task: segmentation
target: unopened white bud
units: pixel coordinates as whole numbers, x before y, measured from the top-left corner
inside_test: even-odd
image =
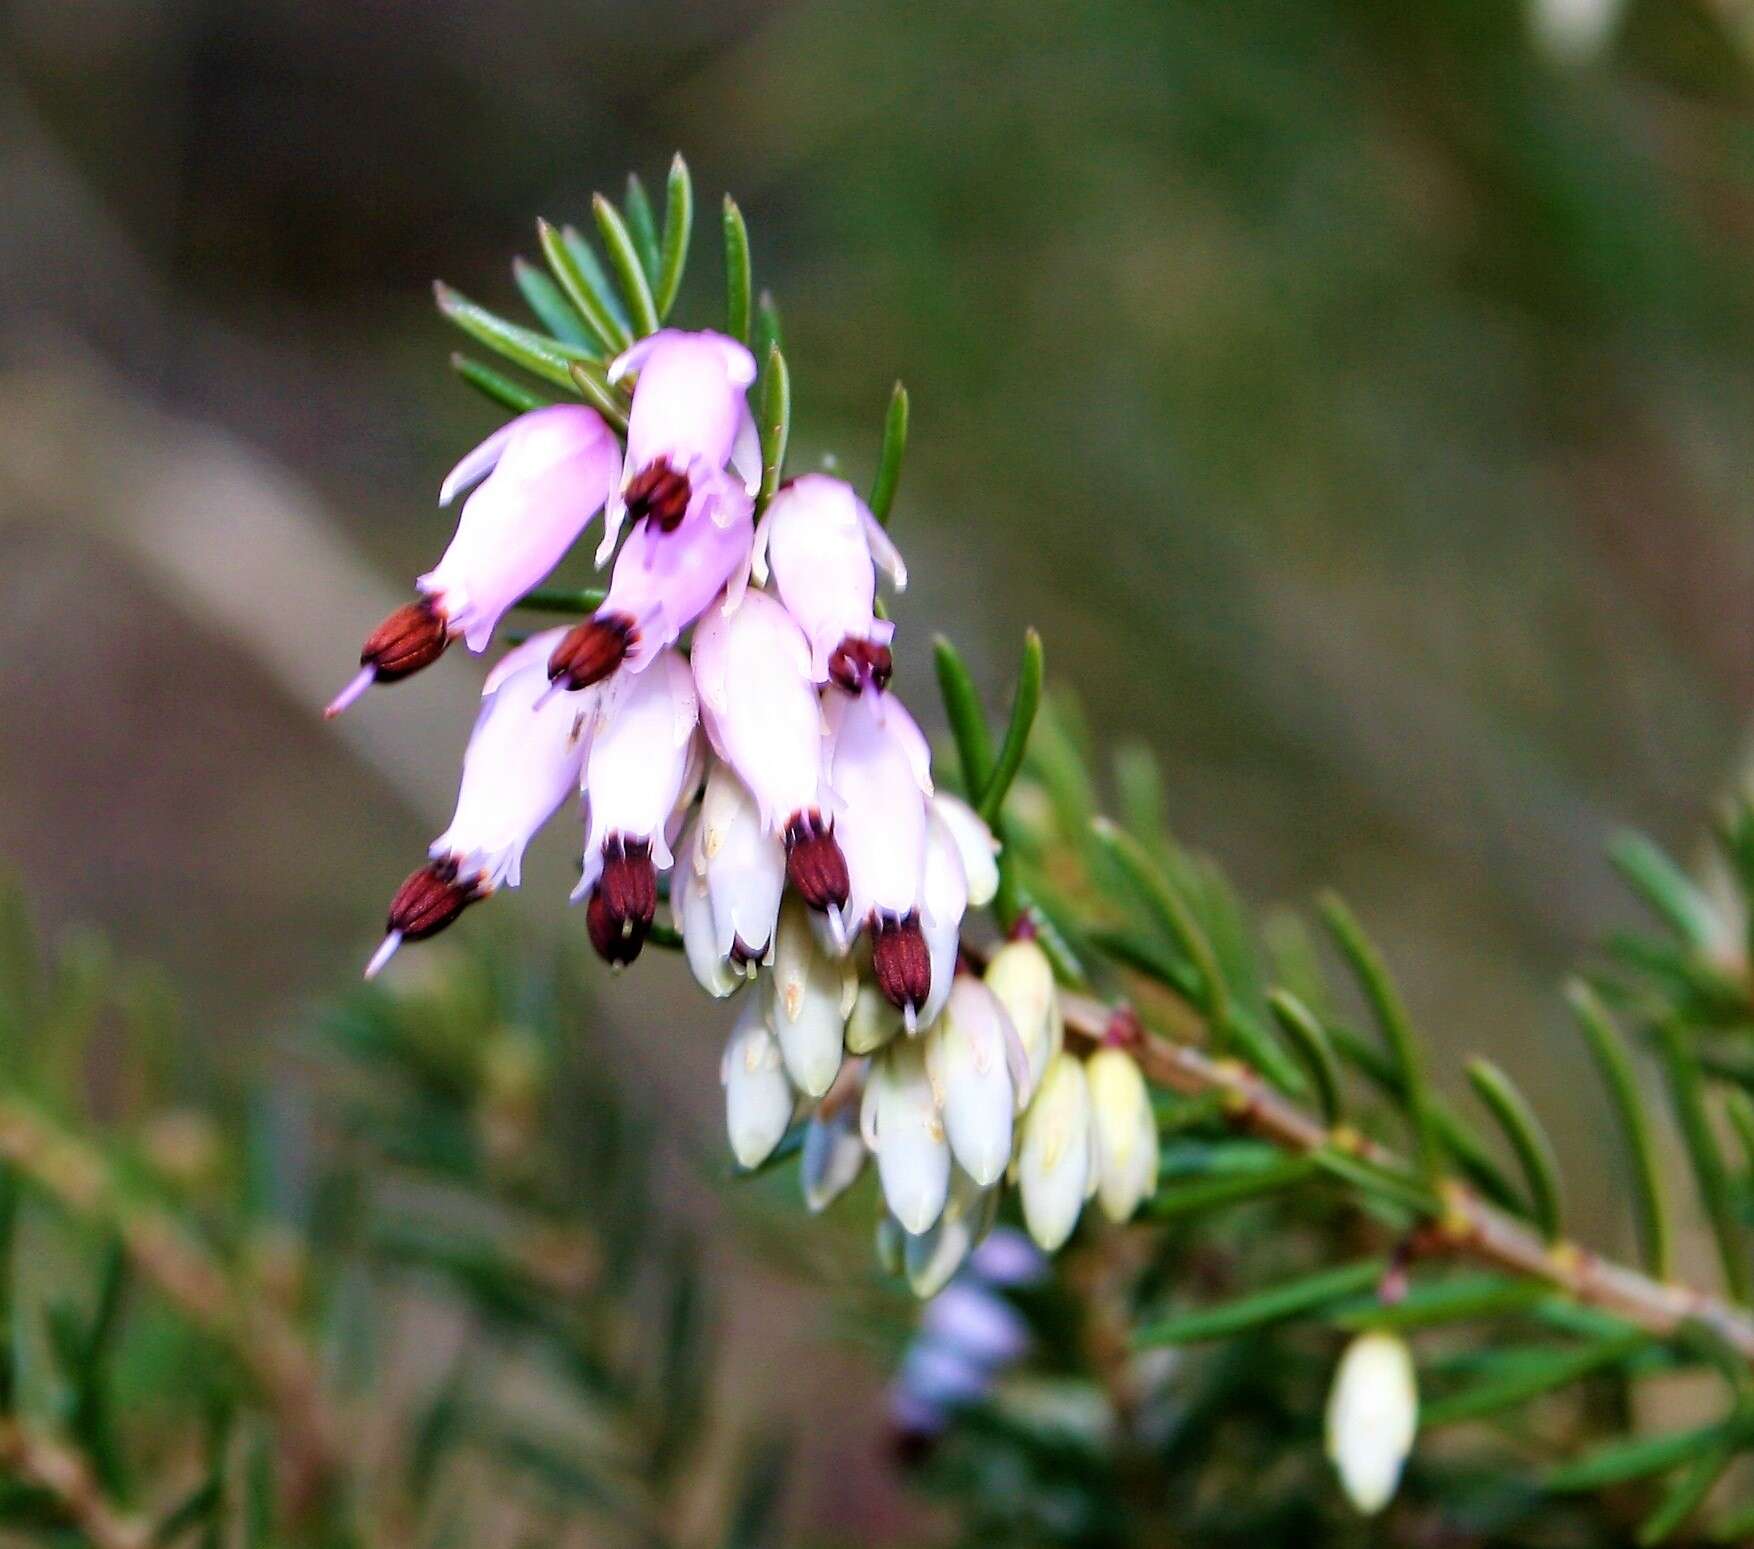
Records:
[[[974,1248],[989,1232],[997,1215],[1000,1191],[997,1187],[981,1187],[960,1170],[953,1174],[948,1198],[938,1221],[924,1234],[907,1238],[903,1247],[903,1268],[911,1290],[922,1299],[934,1297],[944,1288]]]
[[[1027,1079],[1027,1065],[1010,1020],[996,998],[982,982],[968,975],[956,976],[943,1012],[925,1038],[925,1064],[942,1111],[953,1156],[978,1186],[990,1186],[1000,1179],[1011,1157],[1015,1079]]]
[[[906,1231],[915,1236],[929,1229],[941,1213],[947,1196],[951,1165],[950,1150],[918,1040],[899,1039],[891,1041],[873,1060],[861,1110],[861,1127],[865,1142],[877,1157],[879,1176],[888,1207]]]
[[[874,1053],[903,1030],[903,1016],[873,984],[860,984],[845,1028],[845,1045],[848,1053],[858,1056]]]
[[[1050,1060],[1023,1120],[1018,1170],[1025,1224],[1038,1245],[1049,1253],[1056,1250],[1070,1237],[1086,1197],[1091,1175],[1090,1095],[1081,1062],[1063,1051]]]
[[[1039,1087],[1048,1065],[1063,1048],[1064,1026],[1051,964],[1040,946],[1032,940],[1018,940],[1000,947],[989,963],[983,979],[1007,1012],[1024,1050],[1030,1070],[1029,1086],[1016,1095],[1020,1110]]]
[[[1105,1047],[1092,1054],[1084,1067],[1090,1094],[1098,1176],[1097,1191],[1102,1210],[1111,1221],[1124,1222],[1156,1189],[1159,1165],[1159,1141],[1149,1093],[1136,1060],[1123,1048]]]
[[[844,1033],[859,985],[851,962],[833,957],[823,950],[811,927],[806,907],[795,897],[787,900],[781,911],[777,928],[773,965],[773,1007],[771,1019],[791,1080],[807,1097],[818,1098],[827,1092],[840,1068]]]
[[[800,1168],[801,1185],[807,1207],[813,1214],[823,1211],[856,1181],[865,1164],[866,1149],[858,1131],[856,1106],[849,1102],[841,1105],[825,1119],[820,1113],[811,1117],[804,1131]]]
[[[1326,1412],[1326,1447],[1348,1498],[1360,1513],[1371,1515],[1381,1510],[1393,1497],[1416,1434],[1418,1411],[1416,1376],[1412,1356],[1405,1342],[1394,1334],[1378,1330],[1361,1334],[1349,1344],[1337,1368]]]
[[[791,1119],[795,1099],[784,1069],[779,1045],[767,1025],[764,1013],[765,986],[758,984],[749,991],[725,1051],[721,1066],[721,1078],[726,1094],[727,1129],[733,1154],[744,1168],[754,1168],[768,1157],[785,1134]]]

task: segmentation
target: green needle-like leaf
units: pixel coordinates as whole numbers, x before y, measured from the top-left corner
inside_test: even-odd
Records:
[[[741,212],[733,199],[727,194],[723,209],[723,227],[726,265],[727,311],[726,333],[748,345],[752,316],[752,274],[748,232]]]
[[[538,220],[538,236],[544,257],[561,288],[590,329],[615,353],[625,349],[632,340],[630,331],[612,309],[606,292],[607,287],[597,268],[594,256],[576,232],[557,229],[545,220]]]
[[[1551,1287],[1537,1281],[1490,1273],[1457,1274],[1416,1283],[1398,1300],[1387,1304],[1347,1305],[1336,1310],[1332,1320],[1342,1328],[1355,1330],[1373,1327],[1408,1330],[1492,1319],[1528,1310],[1556,1294]]]
[[[571,371],[572,383],[585,399],[602,414],[614,428],[624,434],[628,429],[630,405],[621,388],[610,384],[603,366],[598,361],[580,361],[574,363]]]
[[[959,652],[947,637],[938,634],[933,644],[936,674],[947,717],[957,747],[965,790],[975,799],[989,781],[993,765],[991,735],[973,678]]]
[[[1650,1345],[1649,1337],[1640,1332],[1593,1343],[1582,1348],[1542,1352],[1539,1357],[1498,1376],[1491,1377],[1421,1406],[1420,1425],[1422,1430],[1479,1419],[1527,1404],[1541,1395],[1573,1383],[1596,1372],[1620,1364]]]
[[[1646,1268],[1657,1278],[1666,1281],[1671,1275],[1671,1234],[1652,1126],[1640,1093],[1629,1050],[1605,1006],[1588,984],[1576,979],[1567,986],[1566,999],[1606,1084],[1622,1130],[1638,1205],[1639,1231]]]
[[[1148,1206],[1152,1217],[1168,1219],[1220,1207],[1232,1206],[1268,1193],[1275,1193],[1308,1179],[1316,1172],[1316,1164],[1307,1157],[1290,1157],[1249,1173],[1214,1177],[1173,1187],[1161,1187]]]
[[[434,285],[435,300],[442,314],[471,337],[534,374],[563,387],[573,386],[570,368],[574,361],[589,358],[589,351],[514,324],[469,300],[440,281]]]
[[[1607,850],[1611,862],[1626,884],[1682,941],[1695,950],[1706,950],[1717,936],[1715,912],[1708,898],[1664,851],[1644,835],[1634,832],[1621,832],[1612,839]]]
[[[605,592],[598,588],[575,589],[554,587],[544,587],[530,590],[513,605],[517,608],[581,615],[593,613],[604,600]]]
[[[547,405],[555,401],[534,392],[482,363],[460,353],[453,353],[450,359],[451,367],[461,379],[496,404],[518,414]]]
[[[1023,652],[1006,732],[992,770],[978,802],[978,812],[989,825],[997,820],[1010,786],[1022,764],[1030,733],[1040,704],[1044,671],[1044,657],[1041,637],[1033,627],[1026,631]]]
[[[1378,1284],[1387,1267],[1385,1260],[1373,1259],[1317,1272],[1231,1303],[1184,1313],[1142,1326],[1133,1332],[1132,1343],[1140,1347],[1183,1344],[1227,1337],[1319,1310],[1328,1304]]]
[[[1314,1086],[1325,1123],[1331,1128],[1342,1120],[1344,1113],[1344,1096],[1340,1067],[1332,1045],[1315,1014],[1287,990],[1279,989],[1269,994],[1269,1005],[1280,1027],[1304,1064]]]
[[[666,212],[658,273],[655,283],[655,299],[660,320],[668,318],[677,298],[685,272],[692,230],[693,212],[693,194],[691,177],[685,159],[678,153],[672,160],[666,188]]]
[[[1748,1265],[1730,1182],[1705,1105],[1704,1078],[1684,1030],[1670,1021],[1658,1028],[1658,1044],[1668,1078],[1676,1117],[1691,1160],[1700,1196],[1715,1236],[1726,1284],[1735,1301],[1746,1302],[1748,1295]]]
[[[1557,1157],[1542,1124],[1522,1093],[1502,1070],[1490,1060],[1479,1058],[1469,1063],[1467,1075],[1477,1095],[1493,1115],[1515,1152],[1527,1183],[1532,1216],[1550,1242],[1560,1238],[1560,1190]]]
[[[888,526],[907,443],[909,423],[909,396],[904,385],[898,380],[894,385],[886,414],[879,463],[868,501],[869,508],[880,524]]]
[[[1435,1182],[1443,1170],[1442,1144],[1432,1117],[1430,1093],[1424,1069],[1422,1050],[1404,1006],[1375,947],[1342,900],[1330,892],[1318,902],[1322,919],[1360,984],[1401,1074],[1402,1100],[1408,1114],[1420,1165],[1428,1180]]]
[[[759,428],[763,462],[761,484],[756,507],[758,513],[764,509],[777,490],[782,479],[789,438],[791,414],[791,391],[789,373],[783,354],[776,346],[768,354],[762,389]]]
[[[635,337],[643,337],[656,331],[659,325],[658,314],[649,279],[638,249],[624,219],[611,201],[601,194],[593,196],[593,213],[611,265],[620,283],[621,292],[627,303]]]
[[[759,361],[765,359],[774,348],[784,349],[784,338],[780,312],[777,303],[770,290],[763,288],[759,294],[755,309],[753,351]]]
[[[1672,1484],[1662,1500],[1638,1530],[1639,1545],[1650,1546],[1665,1542],[1696,1510],[1736,1456],[1737,1446],[1733,1439],[1727,1438],[1704,1450]]]
[[[1546,1487],[1559,1493],[1592,1490],[1661,1472],[1690,1461],[1735,1433],[1724,1421],[1688,1430],[1611,1442],[1575,1462],[1557,1468],[1546,1477]]]
[[[572,304],[546,271],[520,257],[513,260],[514,279],[527,304],[547,331],[560,340],[600,353],[603,347],[602,341],[591,332]]]
[[[1095,842],[1114,862],[1129,887],[1170,941],[1193,963],[1199,974],[1199,994],[1194,1003],[1207,1016],[1214,1052],[1224,1052],[1231,1032],[1228,991],[1210,943],[1188,904],[1146,854],[1136,839],[1104,816],[1094,818],[1091,829]]]
[[[655,286],[659,274],[660,246],[653,208],[642,181],[636,173],[630,173],[627,180],[626,196],[624,201],[627,229],[648,281]]]

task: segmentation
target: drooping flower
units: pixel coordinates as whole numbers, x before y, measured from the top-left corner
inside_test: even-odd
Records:
[[[903,1244],[903,1272],[913,1293],[924,1300],[938,1296],[996,1221],[1000,1189],[979,1184],[959,1169],[953,1171],[946,1203],[937,1220],[926,1233],[907,1237]]]
[[[991,991],[975,976],[956,975],[943,1012],[924,1039],[926,1067],[942,1113],[953,1158],[977,1185],[990,1186],[998,1182],[1011,1158],[1016,1083],[1027,1078],[1027,1061],[1008,1016]]]
[[[826,811],[825,755],[822,712],[810,674],[808,648],[800,629],[781,605],[762,591],[749,591],[738,607],[710,606],[695,631],[692,658],[705,729],[718,756],[732,767],[754,798],[764,827],[785,839],[788,879],[811,908],[839,915],[849,898],[846,862]]]
[[[572,896],[587,898],[587,927],[594,947],[607,961],[624,965],[638,956],[656,910],[658,874],[671,868],[670,828],[698,786],[701,767],[695,690],[688,664],[673,650],[660,653],[641,674],[618,676],[602,694],[583,775],[588,815],[582,877]]]
[[[999,881],[997,857],[1000,846],[991,829],[975,810],[959,798],[941,791],[933,796],[931,804],[935,818],[943,823],[956,844],[968,890],[968,906],[976,908],[985,908],[996,897]]]
[[[1064,1025],[1051,964],[1040,946],[1032,940],[1024,939],[1007,943],[992,955],[983,978],[1009,1015],[1027,1057],[1030,1070],[1030,1083],[1018,1095],[1019,1109],[1026,1105],[1040,1085],[1049,1063],[1063,1049]]]
[[[435,568],[416,580],[421,599],[396,611],[368,637],[360,655],[360,671],[326,709],[327,716],[339,714],[373,683],[399,681],[435,661],[454,637],[462,635],[471,651],[484,651],[505,610],[550,573],[606,501],[614,485],[619,456],[616,438],[598,414],[583,405],[555,405],[529,411],[495,433],[460,462],[441,487],[441,505],[480,480],[465,503],[454,538]]]
[[[1054,1252],[1069,1238],[1081,1211],[1091,1177],[1090,1098],[1083,1066],[1073,1055],[1061,1051],[1049,1063],[1023,1119],[1018,1172],[1025,1223],[1032,1237],[1044,1251]]]
[[[1411,1353],[1402,1338],[1380,1330],[1360,1334],[1348,1346],[1337,1368],[1326,1411],[1326,1448],[1348,1497],[1358,1512],[1372,1516],[1391,1501],[1416,1435],[1418,1419],[1417,1379]]]
[[[820,1109],[809,1120],[804,1131],[800,1162],[800,1179],[807,1208],[813,1213],[820,1213],[856,1182],[868,1154],[858,1129],[857,1100],[841,1103],[826,1113]]]
[[[870,1055],[904,1031],[901,1013],[873,984],[861,983],[847,1022],[845,1041],[847,1051],[855,1056]]]
[[[756,1167],[770,1155],[789,1128],[795,1099],[784,1070],[779,1046],[767,1024],[764,987],[757,985],[746,997],[722,1058],[721,1079],[726,1095],[727,1130],[733,1153],[744,1168]]]
[[[939,817],[934,806],[928,806],[927,832],[920,889],[920,928],[926,944],[931,981],[925,998],[916,1011],[916,1025],[929,1028],[939,1016],[951,989],[960,944],[961,928],[970,895],[958,845],[947,824]]]
[[[873,1058],[861,1107],[861,1130],[867,1146],[877,1158],[879,1176],[888,1209],[906,1232],[915,1236],[930,1229],[945,1205],[950,1180],[951,1154],[919,1042],[911,1039],[895,1039]]]
[[[846,1024],[857,992],[857,976],[849,960],[833,957],[820,946],[800,900],[789,900],[780,912],[773,953],[771,1027],[779,1041],[789,1077],[806,1097],[819,1098],[827,1092],[840,1068]]]
[[[906,587],[906,568],[893,542],[849,485],[826,474],[806,474],[782,487],[768,506],[756,536],[753,562],[756,579],[765,583],[770,573],[781,600],[810,641],[813,678],[819,683],[831,680],[855,694],[869,681],[882,689],[891,677],[893,625],[874,616],[875,563],[886,571],[898,591]]]
[[[637,375],[627,434],[627,451],[619,488],[609,501],[605,536],[597,556],[599,566],[609,558],[624,519],[646,518],[662,529],[681,522],[697,482],[732,463],[752,496],[760,486],[761,458],[759,438],[745,395],[756,376],[756,362],[746,347],[721,333],[663,329],[636,342],[610,365],[607,379],[614,384],[631,372]]]
[[[367,967],[367,978],[375,975],[403,940],[428,937],[450,923],[468,904],[500,888],[519,885],[522,854],[533,835],[576,790],[585,754],[591,707],[577,702],[543,701],[547,686],[544,660],[560,630],[537,636],[505,656],[485,682],[483,700],[465,753],[456,809],[449,826],[431,845],[429,863],[406,880],[391,907],[386,938]]]
[[[678,853],[683,863],[674,885],[679,925],[687,943],[696,931],[703,959],[696,963],[696,946],[688,947],[697,978],[715,994],[726,994],[755,971],[755,966],[769,958],[786,875],[786,855],[780,839],[763,826],[753,797],[730,767],[715,760],[709,772],[696,826]]]
[[[707,880],[686,858],[697,852],[700,820],[697,816],[684,830],[676,850],[684,862],[673,871],[670,890],[672,924],[681,936],[685,958],[699,985],[715,998],[725,998],[749,981],[754,965],[736,966],[718,950],[715,924]]]
[[[836,835],[846,859],[849,888],[846,915],[851,933],[868,926],[872,937],[873,970],[880,988],[904,1013],[911,1030],[931,993],[933,974],[929,947],[922,927],[921,910],[926,857],[927,801],[932,793],[929,749],[916,723],[894,695],[872,691],[853,696],[831,688],[823,705],[832,748],[829,780],[834,797]]]
[[[1159,1167],[1159,1139],[1148,1090],[1136,1060],[1122,1047],[1103,1047],[1091,1055],[1084,1066],[1090,1095],[1098,1177],[1097,1197],[1106,1216],[1117,1224],[1130,1218],[1139,1205],[1155,1192]]]
[[[744,593],[753,531],[753,501],[740,485],[716,470],[697,480],[684,517],[669,529],[650,519],[637,523],[617,557],[608,594],[594,614],[564,634],[548,661],[549,676],[568,690],[577,691],[604,678],[623,665],[637,673],[659,651],[671,645],[723,591],[734,608]]]

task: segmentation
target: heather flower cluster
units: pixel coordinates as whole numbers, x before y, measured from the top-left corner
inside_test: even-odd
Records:
[[[631,965],[652,936],[662,902],[694,976],[711,996],[739,1000],[721,1068],[731,1149],[744,1168],[760,1166],[801,1122],[802,1182],[811,1208],[824,1208],[874,1155],[884,1201],[882,1244],[922,1296],[940,1288],[994,1224],[1006,1176],[1016,1179],[1027,1229],[1048,1250],[1066,1241],[1088,1196],[1122,1220],[1155,1188],[1158,1140],[1143,1079],[1123,1048],[1103,1048],[1085,1061],[1066,1051],[1051,966],[1033,941],[1006,943],[979,975],[962,950],[965,915],[992,902],[999,883],[996,838],[970,805],[934,787],[929,744],[891,683],[893,625],[882,615],[877,579],[905,588],[907,569],[884,527],[845,481],[813,472],[779,486],[759,514],[763,452],[747,396],[758,375],[751,351],[723,334],[662,329],[638,340],[609,365],[608,383],[633,382],[624,443],[595,408],[571,403],[526,411],[463,458],[441,487],[441,505],[467,493],[453,542],[404,606],[366,639],[357,673],[328,713],[434,662],[455,638],[483,653],[507,611],[543,580],[602,513],[597,566],[613,565],[604,601],[580,623],[539,633],[503,655],[487,677],[451,823],[392,899],[385,938],[366,969],[375,975],[402,944],[432,936],[493,891],[518,885],[524,847],[577,792],[583,840],[578,900],[594,950],[613,966]]]

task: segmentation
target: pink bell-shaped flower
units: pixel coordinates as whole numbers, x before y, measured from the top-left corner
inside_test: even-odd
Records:
[[[386,937],[366,970],[373,977],[405,939],[428,937],[447,926],[467,905],[497,889],[519,885],[522,853],[530,840],[578,786],[593,707],[578,700],[547,699],[546,658],[561,630],[536,636],[504,657],[487,680],[480,709],[465,754],[457,804],[450,826],[432,843],[429,863],[405,881],[391,908]]]
[[[823,474],[808,474],[791,481],[773,497],[756,535],[753,561],[756,580],[766,582],[770,570],[779,596],[810,642],[813,678],[820,683],[831,679],[850,692],[857,692],[866,681],[885,687],[893,668],[889,648],[895,626],[874,616],[875,565],[883,567],[898,591],[906,587],[906,569],[892,541],[851,487],[842,480]]]
[[[461,461],[441,486],[440,504],[448,504],[462,490],[479,483],[465,503],[454,538],[435,568],[417,579],[421,600],[398,610],[373,632],[361,650],[361,669],[325,711],[337,715],[375,682],[394,682],[432,663],[458,634],[477,653],[485,649],[504,611],[551,572],[614,490],[618,457],[617,440],[597,412],[582,405],[555,405],[527,412],[496,432]]]
[[[716,752],[736,772],[754,798],[764,829],[784,837],[788,878],[808,905],[837,921],[849,895],[846,864],[825,809],[823,715],[810,671],[809,648],[798,626],[779,602],[761,591],[750,590],[738,605],[714,605],[703,615],[694,635],[692,658],[704,726]]]
[[[604,678],[624,663],[636,673],[659,651],[672,644],[723,590],[734,607],[746,586],[753,531],[753,500],[737,482],[716,470],[696,484],[682,523],[668,530],[649,518],[636,524],[616,560],[608,595],[593,616],[568,631],[552,653],[548,673],[561,686],[574,691]]]
[[[761,457],[759,438],[745,395],[756,376],[756,362],[746,346],[722,334],[665,329],[639,340],[613,362],[607,374],[613,384],[630,372],[637,373],[627,437],[627,453],[619,487],[608,503],[605,535],[597,556],[599,566],[608,560],[624,520],[645,517],[663,529],[678,526],[690,504],[694,485],[733,462],[752,497],[760,485]]]
[[[872,932],[873,971],[880,990],[902,1011],[912,1032],[929,1000],[933,978],[930,947],[922,925],[929,801],[932,791],[929,748],[916,723],[895,696],[869,691],[854,696],[830,689],[824,706],[832,744],[830,775],[835,831],[846,860],[849,882],[846,916],[853,931],[868,925]],[[943,849],[946,865],[960,868],[953,840],[946,834]],[[945,910],[954,903],[945,889]],[[966,878],[959,891],[966,902]]]
[[[674,651],[659,654],[641,674],[620,676],[603,691],[584,768],[587,820],[582,877],[572,896],[587,898],[587,927],[595,948],[610,963],[626,964],[638,956],[656,911],[658,873],[672,867],[671,829],[698,787],[703,762],[697,732],[697,699],[688,664]]]

